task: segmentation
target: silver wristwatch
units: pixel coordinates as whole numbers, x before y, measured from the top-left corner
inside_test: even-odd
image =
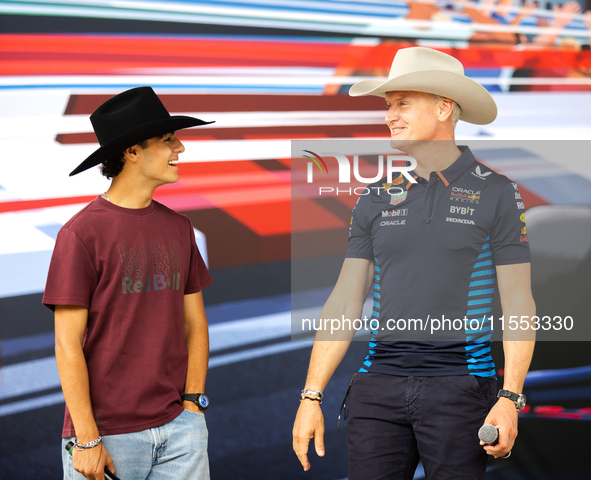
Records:
[[[504,397],[508,398],[514,402],[517,410],[519,413],[526,405],[526,396],[522,394],[518,394],[510,391],[501,389],[497,394],[497,398]]]

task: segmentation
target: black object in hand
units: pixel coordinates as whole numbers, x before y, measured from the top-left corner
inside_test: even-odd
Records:
[[[121,480],[105,466],[104,473],[105,479],[108,480]],[[71,456],[74,445],[74,443],[70,441],[66,444],[65,448],[69,453]]]

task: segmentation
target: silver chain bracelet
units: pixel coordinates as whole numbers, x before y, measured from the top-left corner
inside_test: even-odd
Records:
[[[76,438],[75,440],[74,449],[78,451],[82,451],[84,450],[93,448],[101,444],[102,440],[101,436],[99,436],[99,437],[92,441],[85,444],[83,444],[79,443]]]
[[[307,388],[307,389],[302,390],[300,396],[301,399],[304,399],[305,396],[310,395],[314,395],[318,396],[320,401],[323,399],[323,394],[322,392]]]

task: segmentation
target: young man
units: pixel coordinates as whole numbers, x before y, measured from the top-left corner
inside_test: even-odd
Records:
[[[352,86],[350,95],[376,95],[386,98],[386,122],[391,132],[391,146],[406,152],[417,161],[413,183],[401,177],[388,186],[384,180],[375,183],[369,195],[361,196],[353,212],[347,254],[337,283],[321,314],[321,318],[359,318],[368,292],[373,287],[373,329],[368,354],[351,383],[348,403],[347,430],[349,457],[349,480],[370,479],[412,479],[420,458],[428,479],[483,479],[488,454],[497,457],[509,455],[517,433],[517,415],[526,398],[520,394],[533,351],[533,341],[513,341],[504,337],[505,364],[504,385],[497,399],[495,369],[490,353],[491,340],[490,311],[496,276],[504,315],[531,317],[536,313],[530,286],[529,251],[517,185],[476,161],[468,148],[455,146],[454,129],[457,118],[480,125],[494,121],[497,111],[494,100],[482,86],[464,76],[462,64],[453,57],[428,48],[416,47],[398,50],[387,82],[365,80]],[[336,338],[319,331],[313,348],[308,375],[294,426],[294,449],[305,471],[309,469],[308,444],[313,437],[318,455],[324,456],[324,423],[320,405],[322,392],[349,347],[354,332],[340,332]],[[478,319],[481,327],[472,332],[468,327],[431,336],[403,330],[383,331],[389,319]],[[476,433],[485,422],[497,426],[500,442],[494,446],[481,444]],[[405,221],[384,221],[386,216]]]
[[[156,187],[178,181],[178,158],[185,148],[175,135],[176,130],[207,123],[196,118],[170,115],[150,87],[140,87],[123,92],[104,103],[90,117],[101,146],[69,175],[74,175],[101,163],[104,174],[112,179],[110,188],[69,220],[59,232],[50,267],[43,303],[55,311],[56,358],[66,404],[62,448],[71,441],[75,444],[72,456],[63,448],[64,479],[103,480],[105,465],[123,479],[208,479],[207,432],[203,411],[209,404],[204,392],[208,358],[208,329],[201,290],[212,282],[195,242],[193,228],[189,219],[152,200]]]

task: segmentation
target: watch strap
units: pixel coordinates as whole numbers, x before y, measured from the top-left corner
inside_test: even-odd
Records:
[[[203,393],[189,394],[184,393],[180,396],[182,401],[188,401],[192,402],[196,404],[200,410],[206,410],[209,406],[209,400],[207,396]]]
[[[519,395],[515,393],[508,390],[506,390],[500,389],[498,393],[497,398],[504,397],[508,398],[514,402],[518,401]]]
[[[181,400],[184,401],[190,401],[196,403],[201,395],[203,395],[203,393],[194,393],[196,394],[183,393],[181,396]]]
[[[508,390],[500,389],[497,395],[497,398],[504,397],[509,399],[514,402],[516,408],[519,413],[526,405],[526,399],[525,395],[512,392]]]

